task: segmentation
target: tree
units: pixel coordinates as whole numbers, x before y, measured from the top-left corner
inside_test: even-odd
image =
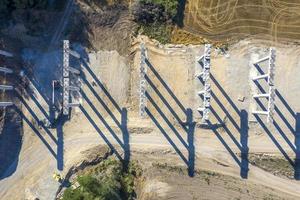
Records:
[[[15,8],[18,9],[24,9],[35,8],[39,8],[41,9],[46,8],[48,1],[46,0],[12,0]]]
[[[0,5],[0,13],[4,15],[8,13],[9,9],[10,0],[1,0]]]
[[[169,19],[169,15],[168,14],[165,10],[164,6],[160,4],[156,4],[149,2],[139,2],[133,6],[132,13],[134,17],[135,21],[139,22],[140,23],[145,24],[161,22],[165,22]]]

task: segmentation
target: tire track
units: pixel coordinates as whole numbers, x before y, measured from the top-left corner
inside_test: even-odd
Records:
[[[193,29],[194,34],[206,36],[213,40],[221,39],[218,37],[225,37],[220,40],[224,40],[228,35],[227,39],[233,36],[230,35],[241,35],[239,36],[250,35],[263,34],[276,43],[281,39],[293,39],[300,40],[300,34],[298,30],[300,29],[300,3],[295,1],[263,0],[250,2],[242,0],[231,0],[224,2],[217,0],[202,0],[194,1],[190,0],[187,4],[185,26],[185,30]]]

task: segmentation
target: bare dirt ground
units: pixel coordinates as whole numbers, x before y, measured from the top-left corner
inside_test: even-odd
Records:
[[[72,120],[51,129],[39,125],[40,121],[46,117],[48,112],[47,98],[51,92],[50,79],[57,78],[61,65],[61,48],[56,44],[43,54],[42,59],[34,59],[35,79],[30,80],[39,82],[44,90],[33,89],[33,96],[22,99],[23,142],[15,164],[6,167],[0,181],[0,196],[4,199],[54,199],[59,185],[52,177],[53,172],[59,171],[63,176],[67,174],[70,168],[86,158],[86,151],[98,145],[105,145],[114,150],[116,158],[122,158],[140,160],[145,167],[145,180],[140,191],[141,199],[167,199],[173,197],[177,199],[230,199],[233,195],[237,199],[300,199],[300,186],[299,182],[268,170],[279,162],[248,163],[248,159],[255,162],[252,154],[266,153],[283,157],[284,166],[289,166],[291,170],[289,176],[297,175],[297,160],[299,160],[299,120],[300,104],[296,97],[300,95],[298,79],[300,75],[299,46],[281,44],[276,45],[277,49],[276,84],[277,90],[275,124],[265,124],[265,118],[256,119],[251,113],[254,103],[251,96],[253,92],[249,76],[255,72],[251,61],[266,55],[270,45],[268,41],[249,38],[230,46],[227,57],[216,51],[212,55],[212,88],[213,94],[211,122],[214,126],[211,131],[199,127],[201,115],[196,111],[202,100],[196,94],[202,87],[195,75],[200,70],[195,59],[203,53],[203,46],[163,46],[145,39],[150,63],[147,78],[148,88],[147,119],[138,118],[139,48],[139,39],[132,45],[132,49],[127,49],[130,39],[123,39],[132,29],[126,29],[122,34],[123,20],[126,27],[128,16],[121,10],[119,15],[113,15],[112,19],[117,19],[114,24],[95,29],[95,51],[91,52],[80,48],[83,58],[81,64],[74,66],[81,69],[82,95],[80,108],[72,110]],[[54,43],[59,42],[63,32],[59,28],[54,35]],[[106,39],[117,30],[116,38],[110,46],[113,37]],[[127,50],[131,52],[131,56],[126,55]],[[262,65],[262,71],[267,66]],[[262,81],[262,88],[266,87]]]
[[[111,51],[115,50],[119,52],[123,57],[129,54],[131,43],[131,36],[137,25],[133,21],[128,7],[125,1],[120,0],[118,1],[110,1],[115,3],[110,4],[108,0],[107,3],[91,3],[91,1],[81,0],[76,1],[78,6],[72,16],[69,27],[66,32],[69,36],[71,40],[79,42],[90,48],[90,49],[99,50],[103,49]]]
[[[143,167],[144,171],[143,175],[144,179],[139,187],[139,199],[147,200],[154,199],[212,199],[285,199],[294,198],[281,194],[266,186],[260,186],[254,183],[245,181],[238,178],[222,174],[217,172],[209,171],[202,169],[196,169],[194,177],[189,177],[184,166],[178,165],[178,161],[175,155],[165,153],[165,161],[158,158],[158,151],[157,154],[149,156],[146,152],[146,159],[138,158]],[[216,167],[217,164],[212,162],[211,160],[199,159],[202,164],[198,166],[205,165],[210,168]],[[137,152],[137,154],[143,154],[143,152]],[[203,164],[204,161],[207,164]]]
[[[166,198],[170,195],[182,199],[181,193],[177,192],[179,187],[172,177],[179,177],[188,187],[195,188],[189,183],[218,187],[228,182],[228,188],[219,189],[221,195],[226,199],[232,195],[237,197],[260,199],[266,197],[289,199],[297,199],[300,195],[299,182],[265,171],[263,166],[256,167],[239,156],[245,149],[249,149],[249,153],[268,153],[278,155],[282,154],[287,164],[293,166],[298,142],[294,143],[294,133],[297,129],[294,116],[289,117],[291,110],[295,115],[299,110],[298,102],[293,98],[297,93],[287,78],[284,82],[279,80],[278,89],[289,107],[279,101],[283,99],[278,98],[278,108],[275,125],[271,126],[264,124],[265,119],[260,123],[255,123],[251,125],[248,133],[241,132],[241,121],[240,110],[245,109],[250,116],[251,93],[247,92],[249,76],[250,67],[248,58],[253,52],[248,52],[249,45],[253,44],[261,54],[265,53],[257,47],[260,42],[255,40],[244,40],[229,50],[230,58],[214,53],[213,66],[219,66],[212,70],[215,78],[213,89],[217,97],[212,101],[215,112],[212,116],[212,123],[219,125],[224,118],[227,126],[210,130],[206,130],[198,127],[200,116],[195,110],[200,103],[197,94],[199,86],[195,78],[196,68],[194,56],[202,53],[203,46],[179,47],[158,47],[147,40],[149,59],[152,64],[148,69],[149,78],[148,83],[149,98],[147,107],[149,116],[145,119],[140,119],[137,114],[138,102],[137,82],[139,57],[139,50],[135,54],[134,65],[130,67],[125,58],[113,51],[102,51],[88,54],[88,62],[82,68],[83,72],[82,107],[73,111],[71,122],[65,123],[63,127],[56,129],[39,128],[33,113],[39,116],[43,114],[36,102],[31,99],[23,101],[24,125],[24,136],[23,144],[16,170],[11,176],[1,180],[0,194],[7,199],[21,199],[35,196],[41,199],[50,199],[54,197],[59,184],[52,179],[52,174],[60,167],[62,175],[66,174],[69,168],[85,157],[80,153],[99,144],[105,144],[114,149],[117,157],[121,158],[125,157],[138,160],[151,160],[155,158],[162,164],[166,163],[171,167],[180,166],[184,172],[180,175],[165,173],[164,169],[157,174],[153,172],[153,179],[165,186],[163,190],[171,192],[162,192]],[[283,66],[288,69],[299,62],[295,53],[299,50],[297,46],[290,47],[288,55],[295,55],[290,57],[288,65]],[[210,181],[216,184],[208,185],[201,173],[197,175],[197,170],[205,170],[220,174],[217,181],[213,176],[209,176]],[[151,195],[163,195],[150,183]],[[200,194],[192,190],[187,193],[188,198],[196,197]],[[286,56],[287,52],[278,47],[278,56]],[[192,120],[187,115],[186,109],[191,109],[193,114]],[[235,79],[239,70],[243,72],[243,78]],[[294,91],[293,95],[281,88],[288,88]],[[245,102],[238,101],[240,95],[245,96]],[[194,172],[195,180],[187,175]],[[246,174],[247,180],[239,177]],[[298,71],[294,71],[292,75],[297,76]],[[242,87],[229,87],[237,84]],[[277,71],[282,70],[280,63]],[[261,189],[266,186],[273,189]],[[144,196],[151,199],[148,193]],[[131,151],[130,155],[123,152]],[[243,188],[237,187],[242,183]],[[231,98],[227,99],[225,93]],[[186,87],[180,86],[179,82]],[[283,120],[282,115],[287,117]],[[145,153],[140,155],[141,150]],[[134,45],[133,50],[138,46]]]

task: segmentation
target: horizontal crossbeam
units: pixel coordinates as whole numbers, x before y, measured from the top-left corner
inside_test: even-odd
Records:
[[[13,73],[13,70],[9,69],[10,68],[0,67],[0,72],[3,72],[8,74]]]
[[[81,55],[80,57],[80,54],[75,51],[71,50],[69,50],[70,55],[71,55],[76,58],[80,59]]]
[[[0,50],[0,55],[2,55],[8,57],[13,57],[13,54],[6,51]]]
[[[14,103],[12,102],[0,102],[0,107],[6,107],[14,105]]]
[[[15,88],[13,86],[5,85],[0,85],[0,90],[12,90]]]
[[[269,60],[270,56],[269,56],[262,58],[257,61],[253,63],[254,65],[265,61]]]

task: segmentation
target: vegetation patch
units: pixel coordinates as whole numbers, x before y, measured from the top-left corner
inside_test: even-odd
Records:
[[[192,44],[196,45],[208,43],[207,39],[204,38],[198,35],[193,34],[189,32],[179,28],[175,28],[172,33],[171,38],[171,43],[176,44],[186,44],[184,45]]]
[[[146,35],[150,38],[154,39],[158,41],[163,44],[166,44],[171,42],[171,38],[173,27],[170,25],[154,23],[155,24],[148,24],[150,25],[142,24],[139,27],[139,28],[138,32],[141,34]]]
[[[283,177],[291,179],[295,178],[294,177],[294,167],[285,159],[281,157],[274,156],[265,154],[249,154],[249,161],[251,164],[256,166],[277,176]]]
[[[110,158],[93,167],[79,175],[77,179],[70,188],[66,189],[63,195],[62,200],[76,200],[83,199],[116,200],[124,199],[128,200],[136,198],[135,189],[135,182],[140,176],[141,178],[142,171],[140,167],[137,162],[131,162],[127,165],[125,165],[119,161],[114,158]]]
[[[159,5],[163,6],[165,11],[173,18],[177,15],[178,4],[178,0],[141,0],[139,1],[143,4],[151,3],[152,4]]]
[[[146,35],[151,38],[155,39],[164,44],[171,42],[172,29],[176,26],[176,20],[178,5],[178,0],[138,0],[132,7],[132,12],[134,19],[139,25],[138,29],[138,33]]]
[[[152,166],[158,169],[170,171],[168,172],[175,172],[181,174],[188,175],[188,169],[187,171],[186,167],[179,166],[167,164],[168,163],[162,163],[154,162],[156,163],[152,163]],[[196,174],[204,178],[205,179],[209,179],[209,177],[220,177],[221,175],[212,171],[202,170],[195,170],[195,174]]]

